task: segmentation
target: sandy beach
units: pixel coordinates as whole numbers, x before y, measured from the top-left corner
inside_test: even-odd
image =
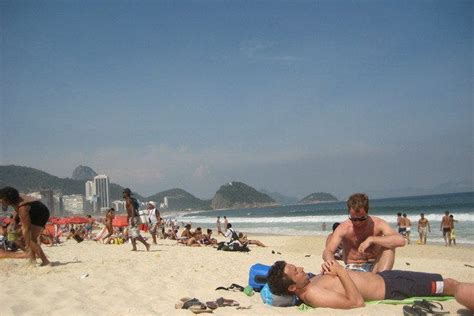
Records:
[[[131,244],[117,245],[105,245],[91,241],[80,243],[70,240],[53,247],[43,247],[48,257],[59,264],[53,267],[34,267],[27,264],[26,260],[16,259],[0,259],[0,279],[3,289],[1,315],[193,315],[189,310],[175,310],[175,304],[183,297],[195,297],[204,302],[223,297],[237,300],[241,306],[250,308],[238,310],[234,307],[220,307],[213,312],[217,315],[301,315],[305,314],[326,315],[402,315],[402,305],[372,305],[348,311],[317,308],[303,313],[295,307],[278,308],[264,305],[258,293],[250,297],[241,292],[214,290],[220,286],[227,287],[234,283],[244,286],[248,284],[248,268],[255,263],[270,264],[277,260],[283,260],[303,266],[307,272],[319,272],[324,242],[322,237],[301,237],[260,235],[254,236],[269,246],[265,248],[251,246],[251,253],[225,252],[210,247],[187,247],[170,240],[159,240],[157,245],[153,245],[150,252],[146,252],[140,243],[138,252],[131,252]],[[412,244],[398,250],[394,269],[434,272],[463,281],[474,282],[474,268],[464,266],[474,264],[474,248],[465,246],[447,247],[440,245],[420,245]],[[443,306],[453,314],[464,308],[454,301],[443,302]]]

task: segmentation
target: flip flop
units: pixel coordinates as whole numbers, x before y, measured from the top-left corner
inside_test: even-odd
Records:
[[[214,301],[208,301],[210,302],[206,302],[206,306],[210,309],[213,310],[218,308],[218,304]]]
[[[203,309],[201,306],[194,305],[189,308],[188,309],[195,314],[208,313],[213,313],[213,311],[206,308],[206,306],[205,305]]]
[[[406,306],[403,306],[403,312],[404,316],[422,316],[423,314],[419,311],[413,307],[408,305],[404,305]]]
[[[240,305],[237,301],[230,299],[226,299],[222,297],[221,297],[217,299],[216,302],[217,303],[219,307],[236,306],[240,306]]]
[[[450,312],[444,310],[442,304],[438,302],[431,302],[424,300],[420,301],[414,301],[414,303],[412,307],[420,311],[425,315],[442,315],[449,314]]]

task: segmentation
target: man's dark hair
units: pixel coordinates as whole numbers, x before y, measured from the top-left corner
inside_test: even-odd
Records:
[[[339,222],[335,222],[332,227],[332,228],[333,233],[340,224]]]
[[[407,217],[407,214],[405,213],[404,212],[403,217]]]
[[[10,204],[18,204],[20,201],[20,197],[19,193],[16,189],[12,187],[6,186],[0,190],[0,198]]]
[[[132,194],[131,190],[129,188],[125,188],[123,191],[123,193],[128,195],[131,196]]]
[[[367,195],[363,193],[356,193],[352,195],[351,195],[348,200],[347,202],[347,206],[350,211],[351,207],[353,210],[357,211],[361,208],[363,208],[368,214],[369,208],[369,200]]]
[[[227,228],[232,228],[232,224],[230,223],[228,223],[226,228],[229,229]]]
[[[398,217],[402,216],[402,213],[398,212],[400,213],[397,213],[397,216],[400,216]]]
[[[285,274],[284,270],[286,265],[286,261],[276,261],[271,267],[268,274],[267,282],[272,293],[276,295],[288,295],[292,294],[288,291],[288,287],[295,283]]]

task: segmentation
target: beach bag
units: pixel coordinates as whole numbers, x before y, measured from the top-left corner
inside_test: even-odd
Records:
[[[269,287],[268,283],[266,283],[262,288],[260,291],[260,295],[263,302],[268,305],[279,307],[286,307],[293,306],[301,304],[301,302],[297,296],[295,295],[276,295],[272,293]]]
[[[259,292],[263,287],[266,284],[267,280],[268,273],[270,269],[270,266],[258,263],[251,266],[249,272],[249,284],[255,291]]]

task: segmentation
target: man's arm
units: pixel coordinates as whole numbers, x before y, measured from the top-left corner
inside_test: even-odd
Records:
[[[343,232],[342,227],[340,230],[340,225],[328,239],[327,238],[325,249],[324,249],[322,257],[324,261],[331,260],[336,260],[334,256],[334,254],[337,249],[343,238]]]
[[[360,292],[346,270],[335,260],[330,260],[323,263],[322,267],[325,274],[329,274],[336,275],[340,280],[345,292],[344,294],[325,289],[318,288],[316,291],[313,287],[304,297],[304,302],[314,307],[325,307],[341,309],[349,309],[366,306],[364,300]]]
[[[379,223],[382,234],[382,236],[371,236],[367,238],[364,242],[360,244],[358,251],[363,252],[372,245],[375,244],[385,248],[392,249],[405,246],[406,242],[402,235],[396,233],[385,221],[381,220]]]

